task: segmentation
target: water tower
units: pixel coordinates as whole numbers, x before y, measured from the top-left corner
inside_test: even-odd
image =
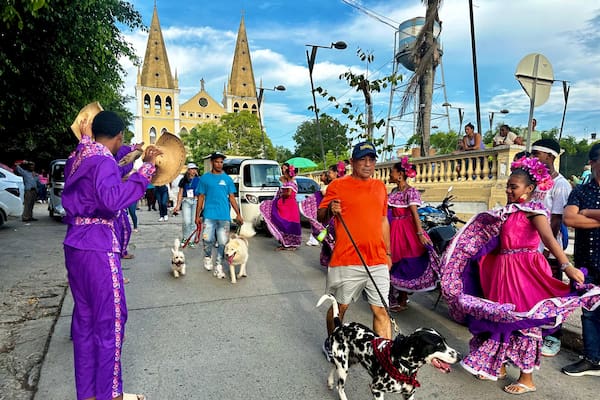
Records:
[[[419,107],[421,103],[419,96],[419,88],[409,88],[407,83],[403,83],[391,88],[390,98],[384,143],[394,145],[395,137],[400,136],[406,140],[416,132]],[[394,58],[393,73],[397,75],[400,65],[413,74],[416,68],[412,54],[417,38],[425,23],[425,17],[417,17],[402,22],[395,33]],[[440,79],[435,81],[432,103],[431,124],[439,126],[445,117],[450,131],[448,107],[439,106],[443,103],[448,104],[446,92],[442,59],[443,50],[439,36],[442,28],[437,20],[434,24],[434,35],[437,39],[438,47],[440,73]],[[412,97],[413,101],[402,110],[401,107],[402,99],[407,96]],[[384,159],[388,158],[387,154],[384,154]],[[410,79],[402,79],[406,82]]]

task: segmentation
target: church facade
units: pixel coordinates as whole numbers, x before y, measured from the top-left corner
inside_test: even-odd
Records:
[[[173,76],[171,69],[159,21],[157,9],[155,4],[151,22],[143,65],[138,71],[136,87],[135,141],[150,144],[155,143],[159,136],[165,131],[178,135],[182,132],[190,130],[199,124],[210,122],[218,122],[223,115],[246,110],[260,116],[255,81],[243,15],[239,26],[231,70],[222,94],[222,101],[219,102],[205,90],[203,78],[200,82],[200,90],[189,99],[181,103],[177,71]]]

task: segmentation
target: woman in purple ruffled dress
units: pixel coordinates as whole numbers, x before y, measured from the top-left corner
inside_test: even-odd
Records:
[[[293,166],[285,162],[282,166],[282,175],[280,179],[282,181],[282,185],[276,196],[273,200],[266,200],[262,202],[259,207],[268,229],[271,233],[281,244],[275,250],[289,250],[294,251],[301,245],[302,235],[299,209],[296,198],[298,187],[295,181],[295,170]]]
[[[388,217],[390,221],[390,237],[392,256],[392,267],[390,273],[390,310],[399,312],[407,309],[408,292],[434,290],[438,279],[439,263],[430,239],[422,227],[417,210],[421,203],[420,191],[408,184],[407,179],[417,176],[414,165],[408,162],[408,157],[405,156],[391,168],[390,183],[396,183],[397,185],[388,196]]]
[[[549,190],[554,183],[546,167],[535,158],[522,158],[512,163],[512,172],[506,186],[507,203],[505,207],[479,214],[466,224],[453,241],[445,256],[442,271],[442,289],[448,303],[450,313],[455,319],[468,325],[473,337],[470,342],[470,353],[460,362],[466,370],[482,380],[506,379],[507,374],[506,365],[510,362],[521,370],[517,381],[504,387],[504,391],[511,394],[520,394],[535,391],[532,372],[540,367],[543,328],[552,329],[578,307],[592,307],[600,301],[600,289],[592,286],[583,286],[584,274],[570,263],[561,246],[552,235],[547,212],[542,203],[532,200],[533,190]],[[551,268],[542,253],[538,252],[540,238],[561,264],[561,268],[580,292],[573,291],[570,285],[552,277]],[[586,296],[580,295],[587,290]]]
[[[323,229],[327,229],[327,235],[323,238],[320,256],[320,264],[324,267],[328,267],[335,243],[335,234],[332,221],[331,223],[324,225],[317,221],[317,210],[326,192],[327,186],[334,180],[345,175],[345,163],[341,161],[334,165],[332,165],[322,174],[321,179],[323,185],[320,191],[315,192],[314,194],[307,197],[300,203],[300,213],[306,217],[309,221],[311,226],[311,239],[317,238]]]

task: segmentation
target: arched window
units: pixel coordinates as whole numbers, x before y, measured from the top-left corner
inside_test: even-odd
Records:
[[[160,110],[162,106],[162,101],[160,97],[160,96],[157,95],[154,100],[155,109],[158,110]]]
[[[172,100],[170,96],[167,96],[165,100],[165,109],[167,110],[171,110],[172,108]]]
[[[235,102],[233,106],[233,111],[234,113],[238,113],[239,111],[239,103]]]
[[[144,107],[145,109],[150,108],[150,102],[151,100],[149,95],[147,93],[144,97]]]
[[[156,136],[156,131],[154,127],[153,126],[150,130],[149,134],[149,138],[150,144],[152,144],[156,143],[157,135]]]
[[[246,112],[248,109],[249,108],[247,103],[245,103],[243,104],[243,108]]]
[[[257,113],[257,107],[254,103],[251,108],[252,108],[252,109],[251,113],[256,115]]]

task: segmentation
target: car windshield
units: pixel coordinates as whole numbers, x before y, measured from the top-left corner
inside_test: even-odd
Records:
[[[64,182],[65,179],[64,174],[65,163],[58,163],[53,166],[52,175],[52,177],[53,181]]]
[[[309,178],[297,178],[296,181],[298,185],[298,192],[302,194],[311,194],[317,192],[320,188],[316,181],[313,180]]]
[[[248,164],[243,166],[244,172],[243,176],[244,180],[244,185],[247,187],[278,187],[282,184],[279,179],[281,174],[279,166],[275,164]]]

